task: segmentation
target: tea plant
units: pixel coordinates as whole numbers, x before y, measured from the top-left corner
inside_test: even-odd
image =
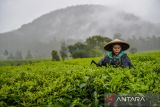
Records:
[[[0,106],[48,106],[59,107],[63,106],[66,107],[70,106],[72,107],[76,106],[85,107],[92,107],[103,106],[104,102],[104,94],[107,93],[160,93],[160,50],[155,52],[148,52],[144,53],[130,54],[129,56],[133,63],[135,68],[127,69],[129,68],[115,68],[111,66],[105,67],[97,67],[94,65],[90,65],[91,60],[93,59],[97,61],[101,58],[87,58],[73,59],[62,61],[54,61],[44,60],[33,63],[28,63],[24,65],[16,66],[0,66]]]

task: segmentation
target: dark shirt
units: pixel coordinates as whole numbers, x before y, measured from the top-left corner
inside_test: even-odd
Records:
[[[129,58],[125,52],[123,51],[121,51],[118,55],[114,55],[113,52],[108,52],[106,56],[101,60],[99,61],[98,65],[101,66],[106,66],[107,64],[117,66],[126,67],[130,67],[128,68],[132,67],[132,64]]]

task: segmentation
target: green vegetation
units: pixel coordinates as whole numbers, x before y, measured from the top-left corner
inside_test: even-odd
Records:
[[[75,107],[75,106],[82,107],[92,107],[103,106],[104,100],[104,93],[160,93],[160,51],[155,52],[150,52],[131,54],[129,56],[133,63],[135,67],[131,69],[125,68],[115,68],[110,66],[106,67],[97,67],[94,65],[90,65],[90,61],[93,59],[99,61],[101,57],[95,58],[85,58],[73,59],[62,61],[53,61],[45,60],[33,63],[29,63],[24,65],[16,66],[0,66],[0,106],[40,106],[38,105],[45,106],[50,105],[50,107],[57,107],[61,106],[68,107],[68,106]]]
[[[52,50],[51,54],[53,62],[54,61],[59,61],[60,59],[57,51],[56,50]]]
[[[78,42],[73,45],[68,46],[68,49],[70,53],[73,58],[82,58],[93,57],[97,57],[102,55],[103,54],[102,50],[105,44],[111,41],[111,39],[107,37],[104,37],[100,35],[94,35],[94,36],[87,38],[84,43]]]
[[[0,60],[0,66],[18,66],[22,65],[36,63],[34,62],[39,62],[41,60]]]

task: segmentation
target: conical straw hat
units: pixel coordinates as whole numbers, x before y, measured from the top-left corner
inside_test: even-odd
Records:
[[[114,40],[108,43],[104,48],[104,49],[108,51],[112,51],[112,49],[113,45],[117,44],[121,45],[122,49],[123,50],[127,50],[130,46],[128,43],[119,39],[114,39]]]

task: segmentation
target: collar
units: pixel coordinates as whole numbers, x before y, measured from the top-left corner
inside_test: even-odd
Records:
[[[127,54],[123,51],[122,50],[119,54],[114,56],[114,58],[122,58],[120,57],[124,55]],[[107,55],[109,58],[113,58],[113,53],[114,52],[110,51],[108,53],[107,51]]]

